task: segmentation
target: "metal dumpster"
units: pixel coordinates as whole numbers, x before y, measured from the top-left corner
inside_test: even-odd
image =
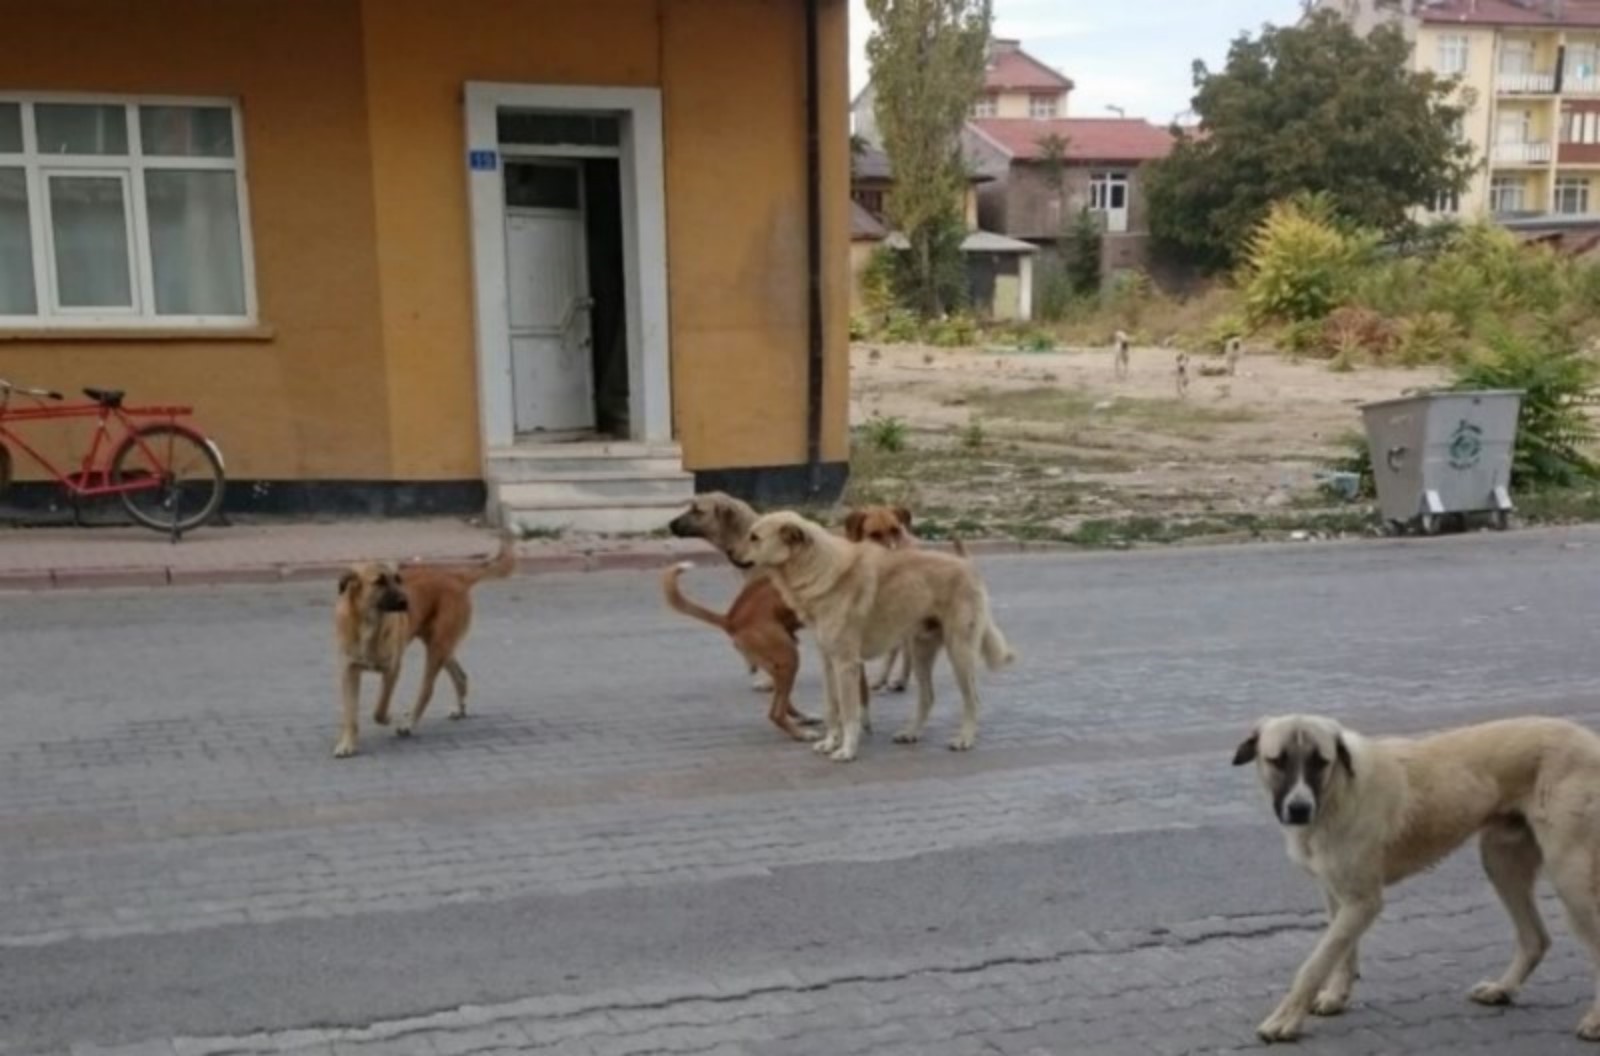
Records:
[[[1513,448],[1523,392],[1511,390],[1431,392],[1367,404],[1362,407],[1381,516],[1390,529],[1414,527],[1429,535],[1438,531],[1444,515],[1489,512],[1497,529],[1506,527],[1512,507],[1509,490]]]

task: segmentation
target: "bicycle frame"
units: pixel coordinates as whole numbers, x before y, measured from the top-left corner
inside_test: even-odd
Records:
[[[41,467],[64,488],[78,497],[98,497],[154,489],[162,486],[162,480],[155,474],[137,481],[115,484],[110,479],[110,460],[115,451],[131,437],[152,466],[166,468],[166,463],[137,433],[132,420],[163,420],[181,428],[188,428],[180,420],[192,413],[192,408],[176,406],[114,408],[95,403],[77,403],[61,406],[47,405],[33,397],[38,406],[12,409],[8,393],[0,402],[0,441],[13,444]],[[31,445],[11,427],[19,423],[96,418],[93,437],[77,471],[63,470]],[[123,435],[112,441],[110,423],[114,417]]]

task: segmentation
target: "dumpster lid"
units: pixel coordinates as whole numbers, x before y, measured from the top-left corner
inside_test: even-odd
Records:
[[[1520,398],[1525,395],[1525,390],[1450,389],[1446,388],[1415,391],[1409,394],[1382,400],[1370,402],[1361,405],[1362,410],[1374,409],[1411,402],[1436,396],[1462,396],[1481,397],[1506,396]]]

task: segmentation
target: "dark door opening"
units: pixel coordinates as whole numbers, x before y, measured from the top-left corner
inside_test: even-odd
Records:
[[[620,172],[618,159],[596,158],[583,160],[584,197],[587,204],[585,219],[591,312],[593,371],[597,430],[604,435],[625,438],[631,433]]]

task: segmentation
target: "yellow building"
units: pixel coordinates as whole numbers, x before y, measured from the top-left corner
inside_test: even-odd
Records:
[[[1465,194],[1433,203],[1428,212],[1435,216],[1561,219],[1600,217],[1600,6],[1599,0],[1323,0],[1322,6],[1345,13],[1362,30],[1396,19],[1412,42],[1415,67],[1460,78],[1462,97],[1471,106],[1461,132],[1473,145],[1481,164]]]
[[[849,181],[846,0],[146,0],[0,0],[0,378],[67,391],[92,385],[128,389],[131,399],[190,403],[226,453],[233,509],[500,510],[524,524],[650,528],[689,487],[724,487],[768,502],[839,491],[847,466]]]

